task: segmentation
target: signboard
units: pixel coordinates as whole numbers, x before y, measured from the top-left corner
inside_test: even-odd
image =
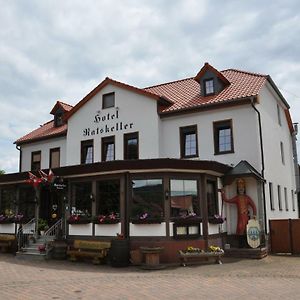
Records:
[[[250,247],[253,248],[257,248],[260,244],[260,226],[258,221],[254,219],[250,219],[248,222],[246,230],[247,234],[247,241]]]
[[[62,177],[56,177],[53,183],[53,187],[57,190],[60,190],[61,191],[66,189],[67,187],[67,185]]]

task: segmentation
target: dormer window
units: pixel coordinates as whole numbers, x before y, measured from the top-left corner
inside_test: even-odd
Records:
[[[204,80],[205,95],[211,95],[215,93],[214,86],[214,80],[213,78],[211,79]]]
[[[63,125],[63,113],[56,113],[54,119],[54,121],[55,127],[59,127],[59,126]]]

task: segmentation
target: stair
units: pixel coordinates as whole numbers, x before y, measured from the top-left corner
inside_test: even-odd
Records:
[[[39,246],[45,245],[46,242],[49,242],[54,240],[54,237],[48,236],[39,236],[37,240],[33,242],[34,241],[30,241],[30,242],[27,246],[22,248],[22,250],[21,250],[16,253],[16,257],[22,259],[45,260],[46,258],[47,260],[47,252],[44,252],[42,253],[38,250]]]

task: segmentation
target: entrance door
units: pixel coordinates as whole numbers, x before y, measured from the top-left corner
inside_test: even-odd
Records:
[[[44,187],[41,189],[40,200],[40,204],[39,217],[42,219],[46,220],[50,228],[53,224],[54,224],[61,218],[62,214],[62,194],[57,191],[52,189],[52,190],[48,187]]]

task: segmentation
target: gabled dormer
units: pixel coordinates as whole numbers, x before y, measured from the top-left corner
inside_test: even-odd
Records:
[[[194,79],[200,84],[201,90],[201,96],[207,96],[214,95],[220,93],[223,89],[229,85],[230,85],[230,83],[223,74],[214,68],[209,64],[205,63],[201,70],[198,73]]]
[[[59,127],[65,124],[64,118],[64,114],[69,111],[72,107],[72,106],[67,104],[60,101],[57,101],[55,105],[51,111],[50,114],[54,115],[54,127]]]

